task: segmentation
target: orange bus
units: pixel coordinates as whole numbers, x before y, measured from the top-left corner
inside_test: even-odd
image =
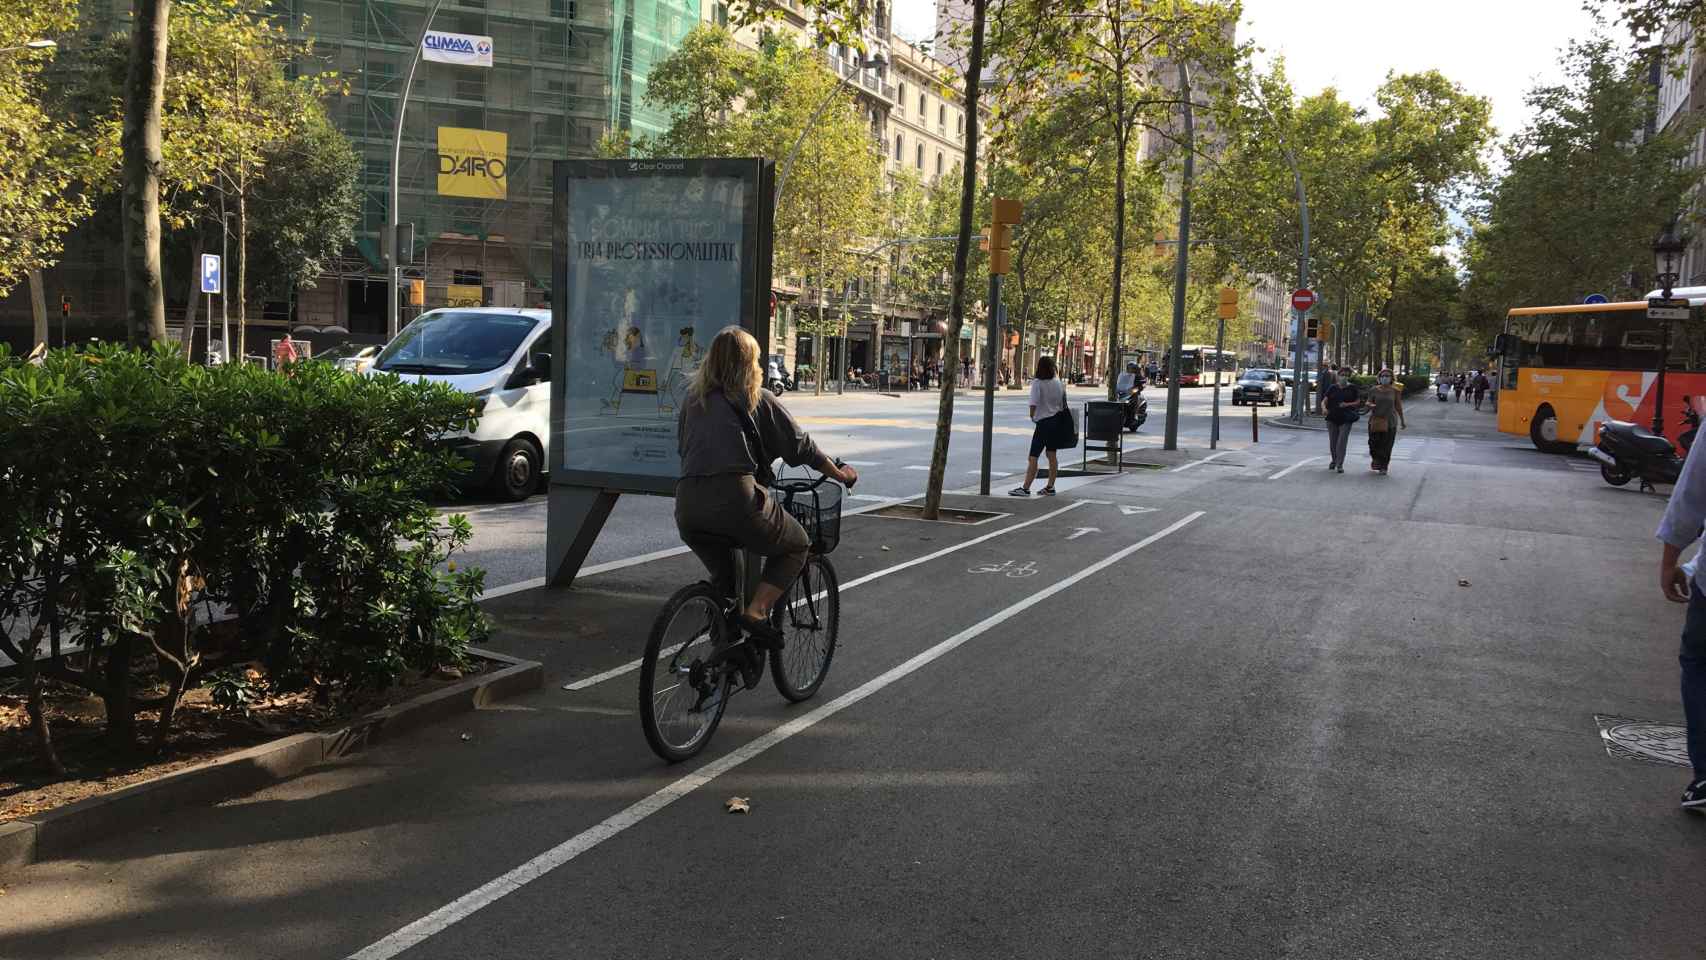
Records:
[[[1631,421],[1650,428],[1657,399],[1658,372],[1664,347],[1663,322],[1647,319],[1645,301],[1515,308],[1508,312],[1504,335],[1498,339],[1498,427],[1504,433],[1528,436],[1536,448],[1550,453],[1566,453],[1595,442],[1599,423],[1609,420]],[[1685,397],[1706,395],[1706,309],[1706,287],[1675,289],[1672,296],[1690,298],[1692,317],[1686,321],[1671,321],[1669,360],[1665,375],[1663,431],[1675,443],[1684,428],[1681,414]]]

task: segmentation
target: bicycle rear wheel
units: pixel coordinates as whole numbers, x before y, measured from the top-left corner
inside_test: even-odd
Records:
[[[664,760],[675,763],[692,757],[704,747],[719,724],[732,691],[733,676],[723,665],[708,666],[706,662],[727,643],[721,596],[708,584],[701,582],[678,590],[666,603],[654,623],[641,662],[638,706],[645,735],[653,751]]]
[[[771,652],[770,663],[773,679],[779,693],[791,702],[800,702],[815,695],[827,675],[836,647],[839,623],[839,586],[837,574],[827,557],[814,554],[772,611],[772,621],[784,636],[785,649]]]

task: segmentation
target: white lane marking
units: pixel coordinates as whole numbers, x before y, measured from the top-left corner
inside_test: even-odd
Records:
[[[1308,464],[1318,461],[1324,457],[1318,456],[1307,458],[1279,471],[1268,478],[1270,480],[1277,480],[1282,478]]]
[[[1180,472],[1214,460],[1233,452],[1229,450],[1224,450],[1212,454],[1199,460],[1192,461],[1173,468],[1170,472]]]
[[[991,470],[990,475],[993,477],[1006,477],[1014,475],[1014,471]],[[975,475],[981,475],[981,468],[966,470],[966,474]]]
[[[908,465],[902,468],[909,471],[927,471],[930,469],[929,465]]]
[[[844,463],[851,466],[864,467],[880,466],[883,462],[877,461],[845,460]]]
[[[459,514],[467,516],[476,516],[488,513],[539,506],[547,502],[547,497],[540,496],[527,499],[519,502],[461,510],[453,508],[445,508],[438,511],[440,516],[446,517]]]
[[[1120,514],[1127,516],[1152,512],[1156,512],[1160,508],[1148,507],[1142,507],[1123,505],[1119,505]]]
[[[956,545],[952,545],[922,556],[861,576],[841,585],[840,589],[843,593],[854,588],[900,571],[984,542],[1057,516],[1083,505],[1085,501],[1074,501],[1061,508],[1041,516],[996,530]],[[639,658],[612,669],[566,684],[561,688],[566,691],[575,691],[589,688],[604,681],[637,670],[642,663]]]
[[[1080,527],[1075,529],[1073,533],[1066,538],[1068,540],[1075,540],[1089,533],[1096,532],[1101,532],[1100,528],[1092,527]]]
[[[903,679],[1001,624],[1177,531],[1205,514],[1197,510],[1175,523],[1007,607],[931,647],[835,699],[789,721],[679,779],[543,853],[349,956],[349,960],[390,960],[639,823],[716,778]]]
[[[850,494],[847,499],[854,500],[884,503],[894,502],[904,498],[870,494]]]
[[[657,560],[681,555],[690,552],[686,546],[678,546],[635,556],[609,561],[584,567],[577,573],[577,579],[625,568]],[[539,577],[487,589],[481,595],[482,600],[492,599],[544,586],[547,579]],[[878,498],[878,502],[844,511],[844,516],[852,516],[873,511],[898,498]],[[849,495],[851,499],[865,499],[866,495]]]

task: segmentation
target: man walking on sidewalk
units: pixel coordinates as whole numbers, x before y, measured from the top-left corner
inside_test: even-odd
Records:
[[[1484,398],[1490,384],[1484,372],[1477,370],[1471,383],[1473,395],[1474,409],[1480,411]]]
[[[1681,690],[1692,779],[1681,798],[1682,809],[1706,813],[1706,594],[1702,594],[1702,575],[1699,552],[1687,565],[1678,565],[1683,550],[1700,539],[1706,516],[1706,468],[1701,465],[1702,457],[1688,457],[1656,534],[1662,545],[1659,576],[1661,589],[1667,600],[1687,604],[1679,657],[1681,672]]]

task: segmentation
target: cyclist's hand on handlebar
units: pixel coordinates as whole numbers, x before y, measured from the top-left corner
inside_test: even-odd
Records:
[[[856,470],[839,459],[835,459],[832,464],[836,469],[835,478],[850,489],[855,485],[859,476]]]

